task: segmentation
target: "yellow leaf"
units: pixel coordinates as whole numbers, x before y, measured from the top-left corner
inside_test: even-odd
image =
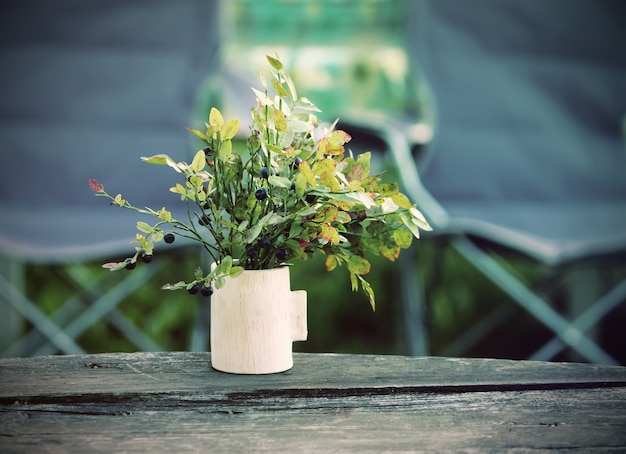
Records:
[[[318,235],[318,237],[326,240],[334,244],[339,243],[339,235],[337,230],[329,224],[320,224],[320,232]]]
[[[272,84],[276,92],[280,97],[284,97],[288,96],[288,93],[282,85],[276,79],[272,79]]]
[[[167,222],[168,222],[172,221],[172,217],[171,212],[170,212],[164,207],[156,213],[159,218]]]
[[[359,182],[362,180],[363,176],[363,168],[360,164],[356,164],[358,165],[353,166],[347,176],[348,181],[352,182],[353,181]]]
[[[321,160],[314,163],[312,169],[315,174],[319,175],[324,172],[330,171],[334,171],[336,167],[337,163],[334,159],[330,158],[326,158]]]
[[[399,207],[404,208],[411,208],[412,206],[411,202],[405,194],[398,192],[392,196],[392,199]]]
[[[203,150],[199,150],[194,157],[194,158],[190,166],[190,169],[195,172],[201,172],[204,168],[206,164],[206,159],[205,154]]]
[[[306,178],[303,173],[298,173],[296,176],[296,194],[299,198],[303,197],[304,193],[306,192],[306,188],[307,184]]]
[[[298,169],[299,167],[300,174],[304,175],[305,178],[307,183],[314,189],[316,189],[316,181],[315,176],[310,167],[307,161],[302,161],[299,166]]]
[[[411,246],[413,237],[412,233],[408,230],[404,228],[399,228],[393,231],[393,237],[395,242],[400,248],[405,249]]]
[[[279,110],[274,110],[272,113],[273,118],[276,129],[279,132],[286,132],[287,130],[287,125],[285,117],[283,113]]]
[[[215,128],[215,130],[219,132],[222,129],[224,122],[222,115],[219,110],[214,107],[212,107],[210,111],[209,118],[209,124]]]
[[[347,260],[347,264],[350,272],[359,275],[364,275],[370,273],[371,266],[368,260],[361,256],[353,255]]]
[[[320,176],[320,181],[326,186],[332,190],[332,191],[337,192],[341,190],[341,187],[339,182],[332,172],[326,171],[328,172],[323,172]]]
[[[326,150],[328,145],[328,139],[325,137],[318,142],[317,158],[321,158],[326,154]]]
[[[169,158],[166,154],[159,154],[148,157],[141,157],[142,161],[147,163],[159,165],[166,165]]]
[[[201,131],[188,127],[185,128],[199,138],[203,140],[206,140],[206,135],[201,132]]]
[[[382,196],[386,197],[396,195],[398,192],[398,184],[396,183],[383,183],[378,186],[378,190]]]
[[[334,255],[328,255],[326,258],[325,262],[326,270],[329,272],[333,270],[338,266],[339,262],[336,256]]]
[[[339,146],[343,145],[351,140],[351,136],[344,131],[340,130],[332,131],[328,137],[328,142],[332,145]]]
[[[266,58],[272,67],[278,71],[282,70],[283,69],[283,65],[281,61],[279,59],[266,55]]]
[[[237,134],[239,127],[239,121],[238,119],[235,119],[231,120],[225,124],[222,130],[221,135],[222,140],[226,140],[231,139]]]
[[[338,214],[338,208],[333,205],[328,205],[319,212],[314,219],[315,222],[333,222],[336,218]]]
[[[400,247],[398,246],[390,247],[386,246],[382,243],[379,247],[379,249],[383,256],[387,258],[389,260],[393,262],[394,261],[399,257],[400,251]]]
[[[363,169],[363,177],[365,177],[369,174],[370,170],[371,152],[368,151],[363,153],[358,156],[357,160],[357,164],[361,165]]]

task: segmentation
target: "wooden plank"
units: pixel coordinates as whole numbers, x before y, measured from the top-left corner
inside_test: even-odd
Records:
[[[625,423],[626,393],[624,388],[600,389],[437,394],[403,393],[389,395],[285,398],[268,396],[235,400],[160,401],[135,399],[107,404],[14,404],[10,411],[0,412],[0,452],[33,452],[44,447],[60,448],[64,452],[129,452],[182,452],[187,450],[243,452],[251,450],[339,452],[349,450],[381,452],[390,450],[413,451],[418,450],[455,451],[471,449],[500,451],[506,449],[614,449],[626,447]]]
[[[557,363],[485,359],[319,354],[294,354],[294,368],[284,373],[264,375],[237,375],[220,373],[211,368],[209,352],[147,353],[84,355],[0,359],[0,399],[30,396],[90,394],[150,393],[208,390],[212,392],[243,392],[269,390],[308,389],[409,388],[426,391],[446,388],[452,391],[465,389],[482,390],[531,389],[596,386],[602,383],[609,385],[623,385],[626,381],[626,367],[568,363]]]
[[[207,353],[140,353],[0,359],[0,452],[64,451],[69,452],[307,451],[341,452],[350,451],[485,451],[551,449],[616,451],[626,447],[626,367],[496,360],[297,354],[293,370],[282,374],[250,376],[224,374],[211,370]]]

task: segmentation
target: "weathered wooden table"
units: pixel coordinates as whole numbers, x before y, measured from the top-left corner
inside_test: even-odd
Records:
[[[244,376],[224,374],[211,369],[209,353],[133,353],[0,359],[0,452],[200,452],[288,451],[292,452],[391,451],[442,451],[565,450],[626,452],[626,367],[479,359],[416,358],[410,357],[317,354],[295,354],[293,370],[276,375]]]

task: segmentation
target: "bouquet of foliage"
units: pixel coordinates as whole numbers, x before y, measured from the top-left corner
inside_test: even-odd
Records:
[[[353,291],[361,287],[367,294],[374,309],[375,305],[374,291],[364,277],[371,269],[366,254],[380,254],[392,261],[397,259],[401,249],[410,247],[413,237],[419,238],[419,229],[430,230],[430,226],[422,215],[394,183],[382,183],[379,174],[370,174],[370,152],[355,157],[344,145],[352,139],[346,132],[319,124],[316,114],[320,110],[305,97],[299,97],[293,83],[277,57],[268,56],[272,77],[269,86],[262,77],[263,90],[253,89],[258,103],[251,109],[252,121],[246,145],[237,150],[233,142],[240,126],[237,119],[226,121],[217,109],[211,108],[205,130],[188,129],[206,145],[195,154],[191,163],[176,162],[164,153],[141,159],[147,163],[168,166],[181,175],[181,181],[169,190],[179,195],[186,208],[187,219],[174,219],[168,209],[136,208],[120,195],[112,196],[95,179],[89,182],[96,195],[110,199],[112,204],[158,218],[154,225],[141,221],[137,223],[136,250],[134,255],[120,262],[103,264],[111,270],[132,269],[139,260],[150,263],[157,242],[172,243],[178,235],[199,242],[217,265],[211,270],[196,269],[194,280],[163,285],[164,289],[185,289],[191,293],[211,294],[214,288],[222,287],[226,276],[235,277],[245,270],[271,269],[298,260],[306,260],[318,252],[326,256],[325,265],[328,272],[344,264],[349,272]]]

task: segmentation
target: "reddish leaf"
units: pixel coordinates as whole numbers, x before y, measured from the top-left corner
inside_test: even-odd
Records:
[[[92,190],[96,192],[104,192],[104,187],[103,185],[98,183],[97,180],[93,179],[90,179],[89,181],[89,185]]]

